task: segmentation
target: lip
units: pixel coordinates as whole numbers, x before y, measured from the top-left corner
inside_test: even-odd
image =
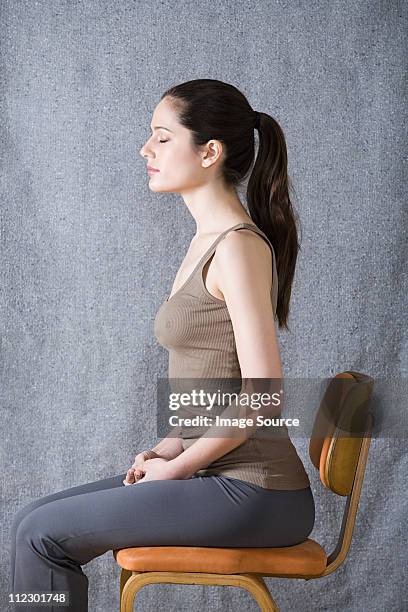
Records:
[[[147,166],[147,171],[148,173],[159,172],[159,170],[149,166]]]

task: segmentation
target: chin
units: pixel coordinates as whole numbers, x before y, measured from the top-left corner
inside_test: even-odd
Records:
[[[175,188],[164,187],[159,185],[155,185],[150,182],[149,183],[149,188],[152,192],[161,193],[175,193],[177,192]]]
[[[153,192],[160,193],[169,191],[167,189],[157,186],[157,187],[153,185],[153,186],[149,184],[149,189]]]

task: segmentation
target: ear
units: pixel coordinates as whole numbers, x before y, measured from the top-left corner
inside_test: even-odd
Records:
[[[215,163],[218,159],[222,158],[223,148],[221,141],[217,140],[211,140],[203,147],[202,160],[202,167],[209,167]]]

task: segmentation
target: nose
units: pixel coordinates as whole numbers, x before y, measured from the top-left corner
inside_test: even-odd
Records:
[[[150,157],[152,157],[152,153],[151,148],[149,143],[150,143],[151,138],[148,138],[148,139],[144,144],[139,151],[140,155],[145,158],[147,159]]]
[[[145,149],[146,145],[142,145],[144,146],[139,150],[139,153],[142,157],[147,159],[152,156],[148,154],[148,153]]]

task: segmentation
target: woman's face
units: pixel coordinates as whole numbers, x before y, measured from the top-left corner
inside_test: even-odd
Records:
[[[156,107],[153,114],[151,126],[152,134],[140,150],[140,154],[146,159],[146,165],[160,171],[149,174],[149,188],[155,192],[169,192],[182,193],[199,186],[209,179],[202,164],[203,156],[192,147],[190,131],[179,123],[176,113],[168,99],[164,98]]]

